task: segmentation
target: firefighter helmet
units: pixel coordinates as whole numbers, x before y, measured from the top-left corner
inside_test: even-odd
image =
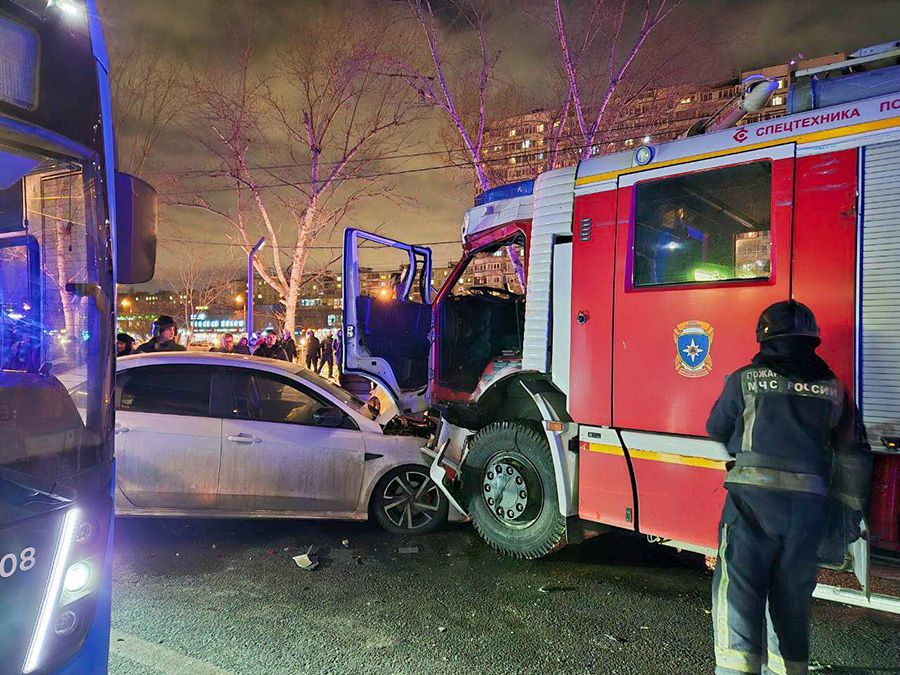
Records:
[[[777,302],[766,308],[760,315],[756,330],[757,342],[761,343],[778,337],[791,336],[805,336],[819,339],[820,333],[814,314],[807,306],[794,300]]]
[[[172,327],[176,328],[177,333],[177,325],[175,321],[171,316],[165,315],[160,315],[152,322],[152,337],[159,337],[162,332],[168,328]]]

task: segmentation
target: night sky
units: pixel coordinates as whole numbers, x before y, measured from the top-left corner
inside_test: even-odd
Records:
[[[855,49],[900,38],[900,4],[895,0],[804,0],[687,0],[657,39],[679,44],[687,38],[692,60],[677,75],[682,81],[724,79],[739,70],[785,62],[801,54],[811,57]],[[229,50],[223,26],[241,3],[218,0],[99,0],[108,40],[112,43],[133,42],[158,46],[167,58],[183,61],[190,68]],[[458,239],[462,213],[471,204],[472,190],[468,177],[457,170],[441,170],[416,173],[396,178],[397,191],[416,200],[418,206],[402,210],[384,200],[370,200],[356,209],[345,224],[370,228],[379,227],[382,234],[417,243]],[[549,31],[526,16],[537,5],[527,1],[494,0],[487,29],[493,47],[503,47],[497,75],[516,86],[529,109],[546,105],[547,80],[558,50]],[[344,3],[295,0],[264,0],[260,2],[258,54],[261,64],[286,42],[286,27],[299,15],[311,12],[328,12]],[[152,183],[162,174],[203,166],[199,150],[186,141],[184,132],[175,125],[159,140],[143,177]],[[228,227],[194,212],[164,211],[159,233],[164,239],[176,232],[200,241],[228,241]],[[414,153],[440,149],[439,123],[436,112],[416,127]],[[240,265],[241,251],[224,246],[210,247],[210,264]],[[161,250],[157,279],[161,284],[172,277],[173,260],[178,248],[170,244]],[[443,245],[435,248],[435,260],[441,264],[459,255],[459,247]],[[414,158],[405,168],[427,167],[445,163],[439,155]],[[333,257],[339,252],[319,251],[311,266]],[[339,231],[319,244],[340,243]],[[458,31],[453,39],[468,40],[465,31]],[[697,25],[710,34],[698,38]]]

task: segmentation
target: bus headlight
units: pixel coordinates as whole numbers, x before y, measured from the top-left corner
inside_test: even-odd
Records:
[[[90,564],[86,561],[80,561],[70,566],[67,571],[64,583],[64,588],[66,592],[76,594],[86,589],[90,584],[92,577],[92,572]]]
[[[95,587],[95,570],[100,569],[102,562],[96,555],[76,562],[69,566],[66,572],[62,591],[59,602],[59,607],[64,607],[91,593]]]
[[[66,610],[57,616],[54,626],[54,631],[57,635],[64,636],[72,634],[78,626],[78,617],[75,612]]]

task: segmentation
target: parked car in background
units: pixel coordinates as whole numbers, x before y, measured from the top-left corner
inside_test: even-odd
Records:
[[[167,516],[316,518],[363,520],[373,516],[383,528],[395,533],[424,533],[434,529],[447,520],[448,502],[430,478],[420,451],[424,439],[391,433],[391,429],[407,428],[379,417],[379,421],[362,400],[296,364],[249,356],[200,352],[131,355],[117,361],[116,416],[117,454],[116,513],[129,516]]]

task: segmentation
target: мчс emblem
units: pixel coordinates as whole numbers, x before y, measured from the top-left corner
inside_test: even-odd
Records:
[[[677,374],[690,378],[704,377],[712,371],[712,361],[710,355],[710,351],[714,336],[714,329],[710,324],[700,321],[692,320],[678,324],[673,331],[673,337],[678,353],[675,366]]]

